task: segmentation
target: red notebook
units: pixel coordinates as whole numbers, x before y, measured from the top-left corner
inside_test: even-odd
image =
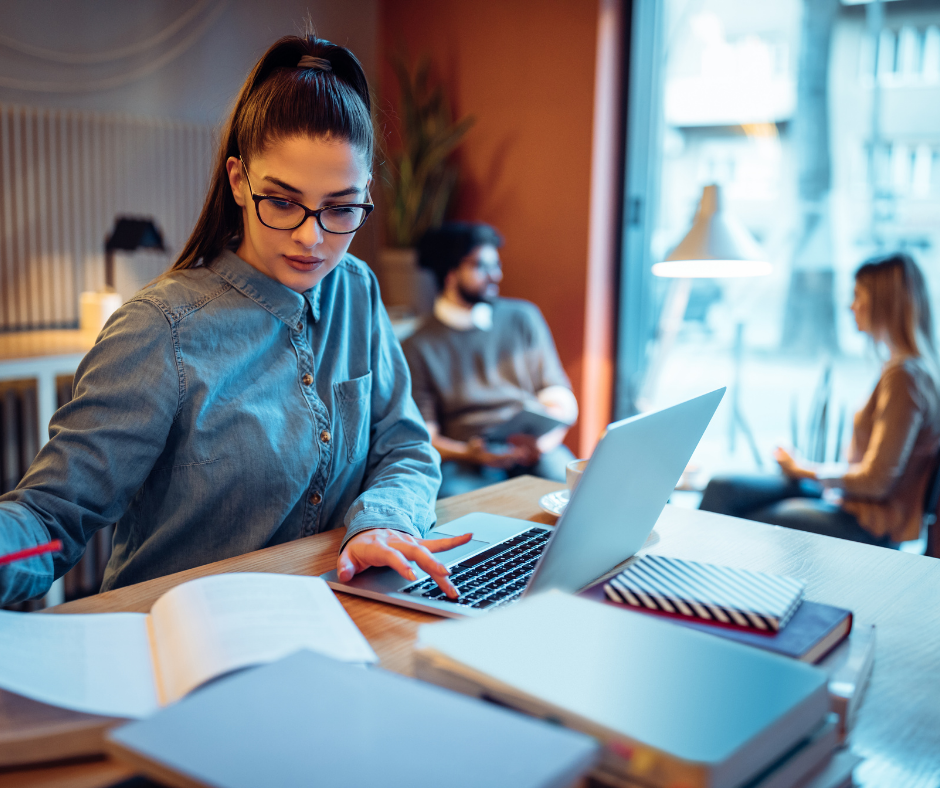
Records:
[[[581,596],[641,615],[654,615],[668,618],[678,625],[694,629],[810,663],[816,663],[848,636],[852,626],[853,617],[851,611],[815,602],[803,600],[784,627],[775,633],[771,634],[692,619],[676,615],[616,603],[609,599],[603,590],[604,582],[600,582],[581,592]]]

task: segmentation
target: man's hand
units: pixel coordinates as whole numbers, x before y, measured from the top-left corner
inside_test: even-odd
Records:
[[[433,558],[432,553],[449,550],[467,543],[473,537],[470,533],[448,538],[419,540],[406,533],[390,529],[371,529],[360,533],[349,540],[338,557],[337,571],[340,582],[348,582],[357,573],[371,566],[389,566],[408,580],[415,580],[416,576],[408,562],[413,561],[433,578],[440,588],[452,599],[457,599],[458,591],[447,578],[450,570]]]
[[[506,450],[493,451],[483,437],[475,437],[465,442],[446,437],[440,434],[439,425],[435,422],[426,422],[433,446],[440,454],[443,461],[458,461],[496,468],[509,468],[519,463],[523,456],[516,447],[511,446]]]
[[[466,441],[466,460],[481,465],[497,468],[506,469],[520,463],[526,454],[515,446],[511,445],[504,451],[492,451],[485,440],[479,436]]]
[[[539,460],[542,453],[537,439],[533,436],[522,434],[515,434],[508,437],[508,442],[512,447],[513,451],[517,458],[517,464],[529,467],[534,466]]]

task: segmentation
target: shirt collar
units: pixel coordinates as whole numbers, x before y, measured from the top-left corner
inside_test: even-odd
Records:
[[[488,303],[480,302],[469,308],[456,304],[440,295],[435,301],[433,311],[436,318],[445,325],[455,330],[462,331],[477,329],[487,331],[491,329],[493,324],[493,307]]]
[[[273,279],[252,266],[230,250],[226,250],[208,266],[242,294],[254,301],[290,327],[295,328],[302,319],[307,303],[309,305],[314,322],[318,321],[320,314],[320,284],[301,294],[294,291]]]

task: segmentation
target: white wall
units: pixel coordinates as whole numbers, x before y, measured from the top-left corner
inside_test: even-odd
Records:
[[[0,103],[127,113],[213,124],[221,122],[250,68],[278,37],[302,32],[308,11],[320,36],[351,48],[363,64],[371,80],[376,71],[377,0],[126,0],[0,0]],[[106,53],[151,38],[198,4],[202,9],[183,30],[141,54],[102,64],[59,64],[15,50],[5,39],[66,54]],[[75,91],[84,83],[125,76],[155,62],[185,39],[222,4],[223,8],[196,43],[160,69],[118,87],[90,92]],[[55,84],[62,89],[54,92],[17,89],[9,85],[11,81]]]
[[[0,237],[0,280],[6,283],[0,296],[0,329],[69,325],[76,319],[78,290],[94,288],[100,277],[100,245],[115,210],[126,212],[128,200],[94,191],[114,173],[131,180],[136,162],[127,160],[128,150],[108,149],[107,134],[89,149],[81,133],[61,129],[53,147],[37,133],[51,139],[52,117],[15,128],[10,118],[40,116],[10,110],[10,106],[115,114],[156,120],[162,129],[168,121],[196,124],[200,155],[191,157],[197,183],[203,183],[209,169],[207,154],[249,70],[268,47],[283,35],[303,33],[308,14],[321,37],[351,48],[363,64],[371,83],[375,84],[378,0],[39,0],[0,0],[0,122],[0,149],[9,153],[0,157],[0,214],[6,217]],[[55,172],[88,171],[81,182],[84,206],[56,249],[48,244],[44,230],[34,231],[35,217],[6,209],[19,205],[34,181],[62,190],[61,179],[49,178],[50,166]],[[203,201],[198,184],[175,202],[171,191],[179,188],[181,160],[169,162],[152,184],[154,193],[168,198],[148,211],[171,232],[173,251],[179,250]],[[377,216],[357,235],[351,251],[369,262],[374,261],[380,227]],[[124,121],[68,113],[91,128],[121,126]],[[169,208],[184,198],[189,208],[173,231]],[[39,277],[36,271],[66,266],[74,287],[59,276]],[[187,22],[151,46],[137,48],[183,18]],[[137,49],[129,55],[88,62],[129,47]],[[138,159],[158,158],[147,142]],[[59,147],[74,159],[52,162]],[[110,213],[91,222],[96,210]]]

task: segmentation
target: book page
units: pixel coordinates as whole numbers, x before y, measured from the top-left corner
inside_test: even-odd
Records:
[[[301,649],[308,649],[347,662],[373,662],[378,658],[324,581],[316,577],[253,573],[230,573],[201,578],[181,585],[168,592],[155,603],[151,612],[156,670],[161,691],[161,704],[173,702],[210,679],[243,667],[274,661]]]
[[[138,613],[121,613],[74,615],[41,614],[0,611],[0,687],[38,701],[78,711],[115,717],[138,718],[146,716],[159,709],[147,629],[147,615]]]

